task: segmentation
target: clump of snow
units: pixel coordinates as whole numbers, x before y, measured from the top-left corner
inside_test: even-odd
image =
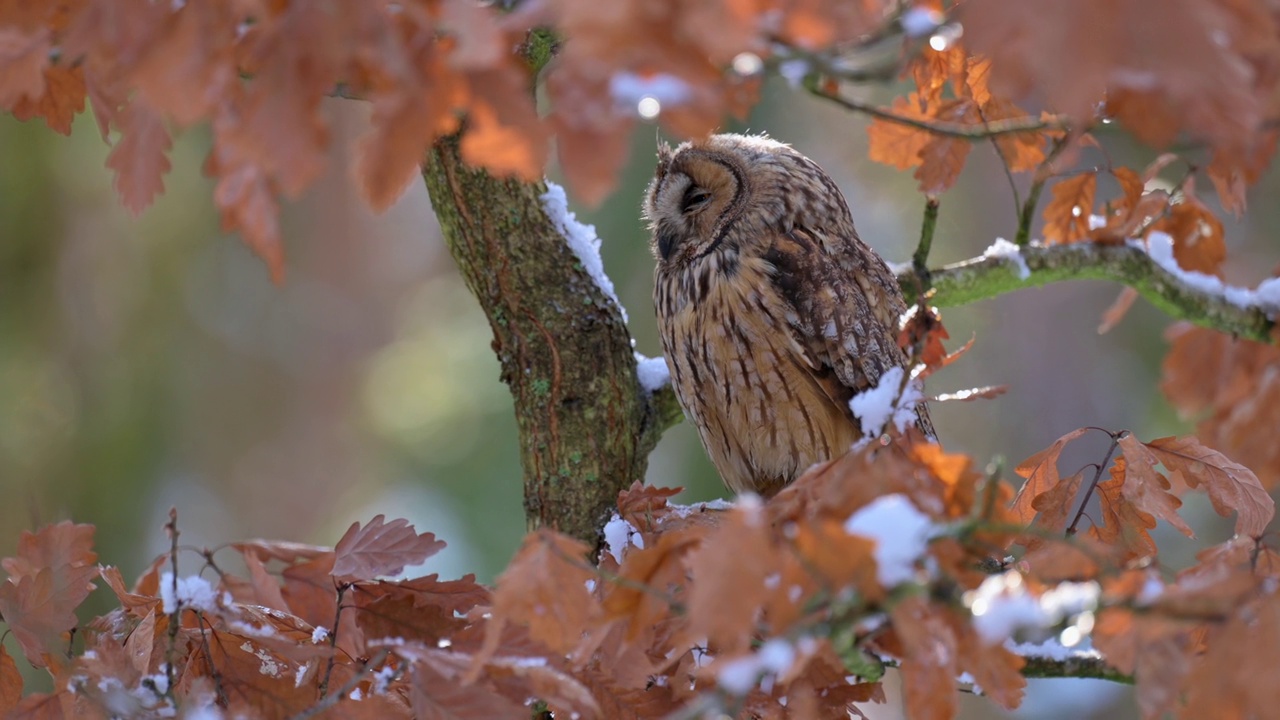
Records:
[[[800,86],[804,79],[812,70],[812,68],[808,60],[796,58],[786,60],[779,64],[778,69],[779,74],[794,88]]]
[[[886,429],[890,421],[900,433],[916,420],[916,406],[924,399],[918,383],[912,381],[903,389],[904,370],[900,367],[893,367],[881,375],[876,386],[855,395],[849,402],[853,414],[859,419],[865,438],[879,437]]]
[[[1091,647],[1081,648],[1066,647],[1051,637],[1043,643],[1017,642],[1006,640],[1003,645],[1012,652],[1025,658],[1043,658],[1059,662],[1072,659],[1102,659],[1101,653]]]
[[[988,577],[978,588],[967,595],[966,600],[972,614],[974,628],[987,644],[996,644],[1008,640],[1020,631],[1051,628],[1070,617],[1092,612],[1097,606],[1100,587],[1096,582],[1062,583],[1038,596],[1029,592],[1019,573],[1014,570],[1005,573]]]
[[[898,276],[911,272],[914,268],[913,263],[909,261],[900,263],[885,260],[885,264],[893,275]]]
[[[1241,308],[1258,308],[1272,316],[1280,310],[1280,278],[1271,278],[1262,282],[1253,290],[1227,284],[1215,276],[1195,271],[1185,270],[1178,265],[1174,252],[1172,237],[1160,230],[1149,233],[1145,242],[1132,239],[1127,242],[1128,246],[1143,250],[1159,266],[1193,289],[1206,294],[1220,297]]]
[[[648,357],[638,352],[633,353],[637,364],[637,378],[642,388],[647,392],[651,393],[659,390],[670,383],[670,373],[664,357],[660,356],[654,358]]]
[[[1018,269],[1018,276],[1020,280],[1025,280],[1030,277],[1031,272],[1019,247],[1015,244],[1003,238],[997,238],[995,242],[984,251],[982,257],[996,259],[1007,259],[1013,261]]]
[[[564,188],[547,180],[547,192],[541,196],[544,212],[578,258],[583,267],[603,293],[615,303],[625,323],[629,320],[626,311],[619,301],[612,282],[605,272],[600,252],[601,241],[596,234],[594,226],[584,224],[578,221],[574,213],[568,209],[567,197]]]
[[[687,102],[693,97],[693,88],[683,79],[667,73],[658,73],[650,75],[642,75],[627,71],[616,72],[610,79],[609,88],[611,97],[621,106],[637,109],[645,99],[656,102],[660,107],[664,105],[676,105]]]
[[[764,675],[774,676],[784,674],[792,667],[797,655],[796,648],[787,639],[773,638],[763,643],[755,653],[723,662],[718,666],[717,681],[721,688],[735,695],[745,695],[751,691]]]
[[[1106,217],[1098,214],[1090,214],[1088,218],[1088,228],[1090,231],[1106,227],[1107,223]]]
[[[667,508],[671,511],[673,515],[679,518],[685,518],[691,515],[709,511],[724,511],[732,509],[735,505],[732,501],[721,498],[718,498],[713,500],[690,505],[668,504]]]
[[[626,547],[633,546],[643,550],[644,546],[643,537],[638,530],[627,521],[615,513],[605,526],[603,532],[607,552],[621,565]]]
[[[914,38],[921,37],[930,34],[939,28],[945,19],[943,14],[935,10],[916,6],[909,9],[900,16],[900,23],[906,36]]]
[[[176,584],[172,572],[164,572],[159,583],[164,614],[171,614],[176,612],[179,606],[204,612],[215,612],[218,608],[218,597],[212,585],[202,577],[192,576],[177,579]]]
[[[929,517],[920,512],[903,494],[892,494],[878,498],[852,514],[842,526],[847,533],[875,540],[876,546],[873,555],[876,562],[878,579],[884,587],[890,588],[914,579],[916,575],[916,562],[925,552],[933,524]]]
[[[311,641],[315,644],[320,644],[324,642],[328,639],[329,635],[328,629],[322,626],[316,626],[313,630]]]

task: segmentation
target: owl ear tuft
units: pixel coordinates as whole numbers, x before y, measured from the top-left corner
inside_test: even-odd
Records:
[[[659,141],[657,150],[658,162],[656,175],[659,179],[665,175],[669,167],[674,154],[674,150],[670,144],[664,141]]]

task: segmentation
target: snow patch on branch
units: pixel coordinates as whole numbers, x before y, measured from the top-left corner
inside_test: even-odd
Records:
[[[648,357],[638,352],[633,353],[637,364],[637,379],[641,386],[646,392],[651,393],[658,391],[670,383],[670,373],[664,357],[660,356],[654,358]]]
[[[219,608],[218,596],[212,585],[201,576],[191,576],[177,579],[175,584],[173,572],[164,572],[161,577],[159,586],[165,614],[174,614],[180,607],[214,614]]]
[[[1092,629],[1093,615],[1098,603],[1100,588],[1097,582],[1062,583],[1039,595],[1032,594],[1018,572],[1011,571],[989,577],[975,590],[966,594],[965,600],[972,614],[974,628],[987,644],[1001,643],[1024,631],[1042,631],[1056,626],[1069,618],[1077,617],[1077,624],[1063,632],[1062,637],[1073,641],[1064,644],[1073,645],[1081,640]]]
[[[1019,246],[1003,238],[997,238],[995,242],[983,252],[982,257],[992,259],[1005,259],[1013,261],[1018,269],[1018,276],[1020,280],[1025,280],[1030,277],[1031,272],[1021,252]]]
[[[628,322],[627,312],[618,299],[612,282],[605,272],[600,252],[601,242],[597,235],[593,225],[587,225],[578,221],[575,214],[568,209],[567,197],[564,188],[547,180],[547,192],[540,196],[545,214],[559,233],[563,236],[583,267],[604,295],[612,300],[619,311],[624,322]]]
[[[797,659],[798,651],[806,655],[812,653],[816,647],[815,641],[807,636],[799,641],[798,646],[783,638],[772,638],[764,642],[757,651],[749,655],[721,662],[717,667],[717,682],[720,687],[732,694],[741,696],[750,693],[765,676],[774,677],[785,675],[791,668]]]
[[[1273,317],[1280,309],[1280,278],[1265,279],[1253,290],[1227,284],[1217,277],[1196,271],[1185,270],[1178,265],[1173,248],[1174,244],[1171,236],[1161,230],[1149,233],[1145,242],[1134,239],[1127,241],[1127,245],[1144,251],[1159,266],[1193,289],[1207,295],[1219,297],[1236,306],[1244,309],[1257,308]]]
[[[878,581],[887,589],[915,579],[917,561],[926,553],[928,541],[934,527],[930,518],[922,513],[903,494],[892,494],[878,498],[855,512],[846,521],[843,527],[847,533],[874,540],[876,545],[873,555],[876,563]]]
[[[881,375],[876,386],[855,395],[849,402],[851,410],[860,423],[864,438],[877,438],[885,431],[890,423],[901,433],[916,420],[916,407],[924,398],[918,383],[912,382],[903,387],[904,370],[900,367],[893,367]]]

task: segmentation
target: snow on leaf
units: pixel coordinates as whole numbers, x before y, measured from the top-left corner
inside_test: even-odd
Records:
[[[167,154],[172,146],[172,140],[160,116],[136,97],[120,117],[122,136],[107,158],[106,166],[114,172],[114,185],[125,207],[136,216],[142,213],[164,189],[163,177],[171,167]]]
[[[916,563],[925,553],[933,524],[930,518],[919,511],[903,494],[892,494],[877,499],[852,514],[844,523],[845,532],[872,540],[876,543],[873,553],[879,581],[884,588],[891,588],[916,578]]]
[[[1089,218],[1092,214],[1096,191],[1097,177],[1095,172],[1089,171],[1076,176],[1060,180],[1051,187],[1052,198],[1043,211],[1045,223],[1043,232],[1046,243],[1067,243],[1081,240],[1089,235]]]
[[[419,564],[445,547],[445,543],[436,539],[433,533],[417,533],[405,518],[384,522],[385,515],[379,514],[361,528],[360,522],[354,522],[335,547],[335,558],[332,576],[342,580],[372,580],[378,577],[400,574],[406,566]]]
[[[910,381],[903,387],[904,369],[896,366],[884,372],[879,378],[875,387],[857,393],[849,402],[850,410],[859,421],[865,438],[874,438],[894,428],[900,434],[917,419],[916,407],[924,398],[917,381]]]
[[[1261,535],[1275,514],[1274,502],[1251,470],[1204,445],[1194,435],[1181,438],[1165,437],[1143,444],[1150,454],[1191,488],[1202,487],[1209,496],[1216,511],[1225,518],[1233,511],[1237,512],[1236,533],[1252,537]]]
[[[1026,459],[1015,468],[1015,472],[1027,480],[1016,496],[1011,508],[1017,517],[1019,523],[1029,524],[1036,515],[1034,504],[1036,498],[1043,493],[1053,490],[1061,481],[1057,465],[1059,457],[1065,446],[1089,431],[1085,427],[1072,431],[1061,437],[1046,449]]]

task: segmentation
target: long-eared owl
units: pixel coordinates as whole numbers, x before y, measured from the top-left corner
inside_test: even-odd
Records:
[[[896,341],[899,318],[906,308],[900,288],[883,260],[858,237],[844,198],[833,180],[813,161],[783,144],[764,137],[723,134],[675,147],[661,146],[656,174],[647,191],[644,206],[657,263],[654,297],[664,351],[677,396],[724,481],[732,491],[774,494],[812,465],[845,453],[863,434],[848,404],[854,394],[873,386],[888,369],[908,363]],[[925,404],[917,406],[917,425],[928,435],[934,434]]]

